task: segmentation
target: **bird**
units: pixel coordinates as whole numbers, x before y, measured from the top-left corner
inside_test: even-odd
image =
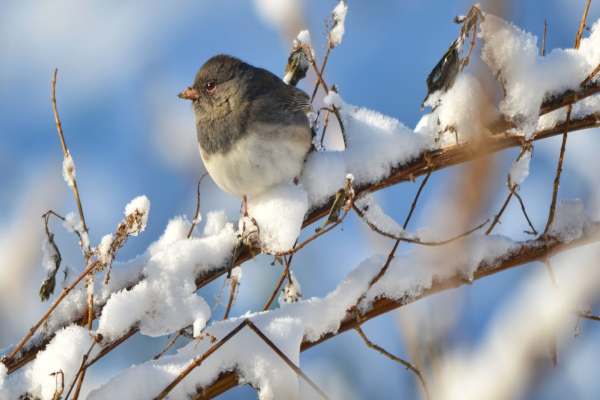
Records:
[[[192,101],[200,155],[208,173],[216,184],[224,191],[242,199],[244,212],[247,216],[247,198],[257,197],[280,183],[298,182],[306,158],[312,147],[313,134],[307,114],[312,110],[309,96],[301,90],[286,83],[276,75],[265,69],[253,66],[230,55],[219,54],[208,59],[199,69],[192,84],[181,92],[177,97]]]

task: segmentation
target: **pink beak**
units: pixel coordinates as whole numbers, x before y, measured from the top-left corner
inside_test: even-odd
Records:
[[[197,100],[200,96],[197,90],[191,87],[188,87],[178,94],[178,97],[182,99],[193,100],[191,101]]]

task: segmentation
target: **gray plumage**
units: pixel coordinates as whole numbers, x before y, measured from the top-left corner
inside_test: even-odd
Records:
[[[311,108],[308,95],[295,87],[285,84],[279,77],[264,69],[252,66],[236,58],[225,55],[217,55],[208,60],[197,73],[193,85],[179,96],[193,101],[193,107],[196,118],[197,135],[201,155],[209,173],[218,185],[226,191],[240,196],[258,194],[270,187],[300,175],[304,159],[311,146],[312,134],[306,114]]]

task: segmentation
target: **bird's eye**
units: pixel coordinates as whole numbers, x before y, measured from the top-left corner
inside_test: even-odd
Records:
[[[213,81],[209,81],[205,84],[205,88],[208,93],[213,93],[216,87],[216,83]]]

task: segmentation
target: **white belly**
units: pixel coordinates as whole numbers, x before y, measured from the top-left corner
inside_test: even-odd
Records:
[[[247,135],[236,143],[227,154],[205,154],[200,147],[200,153],[207,171],[215,182],[222,190],[239,197],[246,195],[251,197],[259,194],[271,187],[278,184],[290,181],[301,173],[305,157],[310,147],[311,139],[310,134],[303,130],[293,134],[267,136],[254,134]]]

